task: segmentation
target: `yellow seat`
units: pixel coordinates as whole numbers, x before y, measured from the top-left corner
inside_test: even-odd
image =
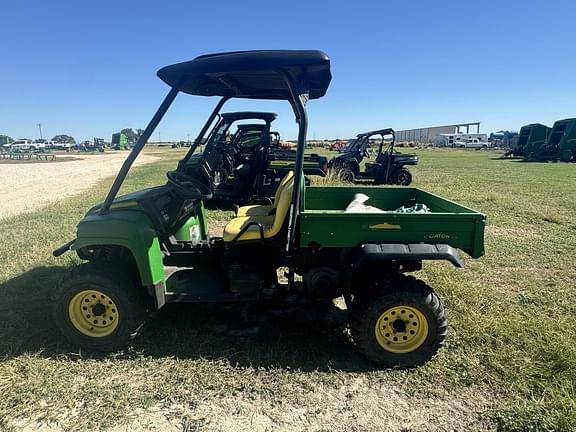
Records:
[[[294,175],[294,171],[289,171],[282,179],[279,184],[275,194],[274,203],[271,205],[255,205],[243,206],[239,208],[236,215],[237,217],[250,216],[268,216],[273,214],[283,190],[293,179]]]
[[[293,176],[289,182],[283,189],[275,201],[276,211],[274,215],[270,216],[239,216],[232,219],[226,226],[223,233],[223,241],[230,242],[235,239],[242,230],[252,222],[255,222],[236,240],[240,241],[251,240],[261,240],[260,228],[255,224],[258,223],[262,226],[265,239],[273,238],[279,234],[284,224],[290,207],[294,183]]]

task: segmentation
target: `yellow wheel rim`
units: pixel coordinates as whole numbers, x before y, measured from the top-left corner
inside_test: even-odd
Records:
[[[427,338],[429,329],[427,320],[423,313],[415,307],[402,305],[392,307],[384,311],[378,319],[375,328],[375,333],[378,343],[386,350],[393,353],[402,354],[412,352],[421,346]]]
[[[76,294],[70,301],[68,311],[70,320],[72,324],[78,331],[87,336],[94,337],[104,337],[109,335],[115,330],[118,325],[119,317],[118,308],[112,299],[105,294],[97,290],[85,290]]]

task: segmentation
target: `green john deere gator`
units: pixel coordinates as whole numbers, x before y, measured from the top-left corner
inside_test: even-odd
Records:
[[[70,341],[91,351],[117,350],[127,344],[154,311],[171,302],[283,302],[293,298],[316,299],[344,298],[348,307],[350,331],[357,348],[370,360],[384,366],[416,366],[431,359],[446,340],[448,323],[443,304],[430,285],[407,274],[419,270],[425,260],[445,260],[460,268],[463,264],[457,248],[478,259],[484,252],[484,215],[430,193],[413,188],[306,187],[303,170],[308,120],[306,104],[325,95],[331,80],[330,59],[321,51],[272,50],[235,52],[200,56],[191,61],[161,68],[157,74],[171,89],[124,163],[104,202],[87,213],[77,226],[77,237],[54,251],[56,257],[72,249],[86,262],[74,269],[57,290],[52,313],[59,328]],[[298,124],[298,140],[294,170],[287,173],[279,184],[274,200],[268,204],[242,206],[218,236],[210,236],[203,201],[213,195],[211,166],[182,162],[167,174],[167,183],[117,198],[118,191],[136,157],[178,94],[221,97],[207,123],[214,121],[223,105],[231,98],[286,100],[291,104]],[[287,280],[277,278],[279,268],[287,268]],[[368,196],[370,207],[364,204]]]

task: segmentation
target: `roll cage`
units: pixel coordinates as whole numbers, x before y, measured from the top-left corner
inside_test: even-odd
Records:
[[[202,96],[217,96],[221,97],[195,141],[198,145],[218,115],[223,105],[231,98],[286,100],[291,104],[298,124],[298,141],[295,166],[295,182],[290,207],[285,252],[290,258],[295,242],[295,225],[300,212],[300,201],[303,178],[304,155],[308,123],[306,107],[308,99],[316,99],[325,95],[331,81],[330,62],[329,57],[321,51],[273,50],[245,51],[206,55],[197,57],[193,60],[164,67],[157,72],[158,77],[171,87],[169,91],[122,166],[98,214],[102,215],[107,214],[130,168],[159,123],[175,99],[179,92]],[[182,160],[177,170],[183,169]]]
[[[348,147],[344,152],[355,152],[359,157],[359,163],[362,160],[368,147],[370,140],[373,136],[380,136],[380,142],[378,147],[378,151],[377,155],[381,155],[385,139],[385,136],[392,135],[392,140],[388,149],[389,154],[394,152],[395,138],[395,131],[391,128],[387,128],[358,134],[355,139]]]

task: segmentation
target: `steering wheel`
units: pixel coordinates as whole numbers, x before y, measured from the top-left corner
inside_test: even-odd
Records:
[[[212,189],[200,181],[190,176],[179,171],[168,171],[166,174],[168,181],[174,188],[177,193],[183,198],[188,199],[211,199],[213,195]]]

